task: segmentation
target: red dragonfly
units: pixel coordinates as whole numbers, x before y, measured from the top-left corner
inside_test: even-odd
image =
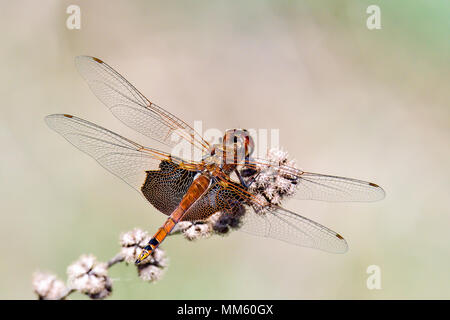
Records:
[[[349,247],[343,237],[330,229],[282,207],[254,187],[260,177],[282,176],[296,188],[297,198],[330,201],[376,201],[385,197],[385,191],[376,184],[354,179],[306,172],[284,163],[252,157],[253,141],[246,130],[233,129],[226,132],[220,144],[211,145],[206,141],[185,122],[150,101],[116,71],[100,59],[87,56],[76,57],[76,66],[94,93],[110,110],[120,120],[126,125],[146,136],[158,141],[170,149],[178,144],[172,136],[179,137],[203,154],[200,160],[190,161],[176,157],[167,152],[143,146],[95,124],[71,115],[57,114],[47,116],[46,121],[49,126],[78,148],[92,157],[107,169],[141,193],[153,206],[168,217],[136,260],[137,265],[157,248],[179,221],[201,221],[218,212],[231,217],[244,213],[242,227],[244,231],[334,253],[345,253]]]

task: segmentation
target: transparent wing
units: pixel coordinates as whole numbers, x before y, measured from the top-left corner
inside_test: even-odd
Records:
[[[75,58],[75,63],[80,73],[87,82],[93,92],[111,111],[114,115],[126,125],[135,130],[172,148],[179,143],[179,139],[174,139],[173,134],[188,141],[194,147],[201,151],[206,151],[209,146],[207,142],[186,123],[157,105],[151,102],[123,77],[106,63],[97,58],[86,56],[80,56]]]
[[[347,251],[348,245],[342,236],[322,225],[293,212],[276,205],[270,205],[262,203],[253,195],[237,184],[231,184],[227,180],[219,178],[220,184],[222,188],[235,195],[234,202],[228,201],[232,206],[228,205],[222,212],[226,212],[233,216],[239,203],[244,203],[252,207],[246,210],[239,230],[256,235],[277,239],[300,246],[313,248],[333,253],[343,253]],[[229,196],[228,199],[233,199]]]
[[[368,202],[382,200],[385,196],[385,192],[381,187],[374,183],[364,181],[350,178],[306,172],[293,167],[284,165],[264,159],[251,159],[247,166],[254,169],[261,174],[267,175],[280,176],[290,180],[296,184],[297,190],[294,198],[306,200],[310,200],[333,201],[337,202],[341,201]]]
[[[379,186],[373,183],[355,179],[307,172],[303,172],[299,176],[297,192],[294,198],[303,199],[329,201],[340,201],[371,202],[380,200],[385,197],[385,191]]]
[[[300,246],[313,248],[332,253],[345,253],[348,249],[348,245],[344,238],[335,232],[322,225],[293,212],[280,207],[272,211],[266,211],[262,213],[248,212],[245,214],[243,223],[240,230],[252,234],[276,239]]]
[[[94,158],[98,163],[111,172],[122,179],[131,186],[140,192],[143,184],[146,178],[146,170],[158,170],[161,160],[179,161],[165,153],[152,149],[146,148],[132,141],[110,131],[85,120],[70,115],[58,114],[46,116],[45,119],[50,128],[56,131],[77,148]]]

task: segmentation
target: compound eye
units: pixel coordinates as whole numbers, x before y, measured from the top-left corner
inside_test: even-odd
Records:
[[[227,130],[224,135],[223,140],[224,144],[228,144],[233,141],[234,141],[235,136],[234,131],[235,130]]]
[[[245,138],[246,154],[246,156],[250,156],[253,153],[255,146],[253,138],[246,132],[247,134]]]

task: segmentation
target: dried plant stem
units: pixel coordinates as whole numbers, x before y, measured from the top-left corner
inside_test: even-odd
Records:
[[[65,292],[64,292],[60,298],[60,300],[64,300],[71,294],[77,290],[73,289],[67,288]]]
[[[118,254],[107,262],[107,268],[109,268],[118,263],[123,262],[125,258],[123,254],[120,253]]]

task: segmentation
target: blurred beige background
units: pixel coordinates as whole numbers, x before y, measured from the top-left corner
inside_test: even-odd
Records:
[[[0,28],[2,32],[1,68],[0,159],[0,299],[34,299],[30,281],[35,270],[52,271],[65,280],[65,268],[83,253],[92,253],[102,260],[110,259],[118,250],[118,235],[137,226],[154,233],[165,219],[137,193],[47,127],[42,119],[49,113],[69,113],[84,118],[145,144],[153,143],[118,122],[92,93],[74,68],[73,57],[83,54],[97,56],[112,65],[153,101],[189,122],[202,119],[204,128],[280,128],[280,143],[304,170],[374,181],[384,187],[388,197],[379,203],[327,203],[291,200],[286,206],[343,234],[351,247],[346,255],[334,255],[236,232],[225,238],[216,237],[192,243],[178,237],[163,243],[171,262],[163,279],[154,285],[139,281],[133,266],[117,265],[110,270],[114,283],[114,299],[242,299],[335,299],[450,298],[450,212],[449,208],[450,68],[450,3],[446,1],[287,1],[196,1],[192,2],[116,1],[48,1],[0,2]],[[381,5],[382,30],[369,31],[366,27],[366,7],[371,4]],[[66,7],[71,4],[81,5],[81,30],[66,29]],[[368,265],[379,265],[382,273],[382,290],[367,290]]]

